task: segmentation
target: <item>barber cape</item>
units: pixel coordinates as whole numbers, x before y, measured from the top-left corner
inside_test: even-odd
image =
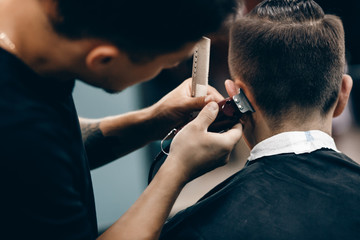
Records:
[[[290,132],[282,133],[267,139],[255,146],[251,152],[248,163],[246,167],[215,187],[194,205],[180,212],[167,222],[163,229],[160,239],[227,239],[265,239],[269,240],[290,239],[360,239],[360,165],[338,151],[332,138],[324,132],[318,131],[307,132]]]

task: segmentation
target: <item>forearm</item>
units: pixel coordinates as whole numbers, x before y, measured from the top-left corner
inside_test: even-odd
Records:
[[[132,112],[117,116],[94,120],[80,118],[80,124],[84,143],[90,164],[91,169],[99,167],[116,159],[142,147],[152,141],[156,140],[162,136],[158,129],[161,128],[161,124],[157,123],[156,118],[153,113],[154,112],[152,108],[147,108],[141,110]]]
[[[128,211],[103,234],[97,240],[120,239],[158,239],[163,225],[166,220],[175,201],[186,182],[186,177],[177,170],[174,164],[167,164],[165,163],[146,190]]]
[[[191,97],[191,79],[188,79],[179,86],[156,103],[148,108],[113,117],[103,119],[95,121],[80,119],[83,137],[91,168],[99,167],[139,148],[152,141],[163,138],[172,128],[185,125],[189,121],[192,112],[201,110],[209,101],[214,100],[219,101],[224,98],[214,89],[210,87],[208,89],[208,96],[195,98]]]

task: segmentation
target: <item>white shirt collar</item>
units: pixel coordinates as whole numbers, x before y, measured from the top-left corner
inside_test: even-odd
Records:
[[[308,153],[324,148],[331,149],[337,152],[339,152],[337,149],[333,138],[324,132],[317,130],[313,130],[309,131],[303,132],[300,131],[286,132],[275,135],[262,141],[255,146],[251,151],[248,160],[251,161],[265,156],[269,156],[287,153],[292,153],[299,154]]]

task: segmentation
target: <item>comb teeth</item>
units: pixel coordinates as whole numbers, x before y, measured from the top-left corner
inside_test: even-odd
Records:
[[[209,38],[203,37],[199,42],[196,47],[193,58],[192,84],[192,97],[206,96],[207,94],[208,78],[209,71],[210,53],[210,44],[211,42]]]

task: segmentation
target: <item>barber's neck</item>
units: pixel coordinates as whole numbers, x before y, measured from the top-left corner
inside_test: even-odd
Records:
[[[48,18],[48,14],[55,10],[54,1],[47,0],[43,1],[35,0],[0,0],[0,33],[5,33],[9,41],[14,44],[14,48],[8,47],[10,45],[1,40],[0,47],[17,56],[33,70],[41,75],[55,78],[62,81],[72,79],[76,76],[74,69],[79,68],[79,58],[85,58],[87,48],[91,47],[89,41],[71,41],[55,33]]]
[[[298,119],[303,119],[303,114],[299,114],[297,119],[296,114],[285,120],[281,121],[281,123],[277,122],[275,124],[274,120],[270,120],[263,115],[261,111],[257,111],[250,116],[246,121],[244,125],[244,134],[246,141],[251,149],[257,144],[262,141],[277,134],[285,132],[298,131],[302,131],[319,130],[331,135],[332,125],[332,114],[329,113],[328,115],[324,117],[318,112],[310,113],[312,112],[307,113],[306,117],[303,121]]]

